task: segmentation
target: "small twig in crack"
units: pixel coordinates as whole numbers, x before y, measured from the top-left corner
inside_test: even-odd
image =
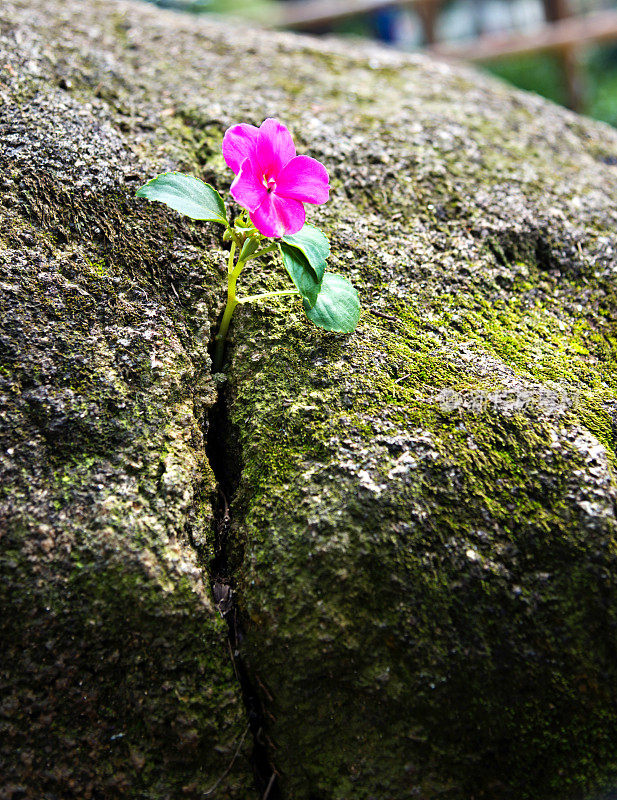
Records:
[[[273,772],[271,776],[268,784],[264,794],[263,795],[262,800],[267,800],[270,794],[270,792],[274,784],[274,782],[276,778],[277,777],[276,772]]]
[[[217,487],[223,501],[224,508],[221,523],[221,527],[229,525],[231,519],[230,515],[228,502],[225,494],[219,484]]]
[[[370,311],[372,314],[376,316],[392,322],[398,322],[399,320],[395,317],[376,310],[377,309],[371,308]]]
[[[259,676],[255,672],[255,679],[258,685],[264,693],[269,701],[273,703],[273,697],[264,684],[261,680]]]
[[[230,641],[228,637],[227,642],[228,646],[231,660],[236,679],[240,684],[240,677],[237,670],[235,658]]]
[[[224,772],[212,787],[204,793],[204,797],[210,796],[221,783],[231,770],[239,754],[250,727],[248,724],[243,733],[237,748],[230,763]]]

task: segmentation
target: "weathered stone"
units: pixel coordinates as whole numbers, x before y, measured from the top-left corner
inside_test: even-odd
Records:
[[[616,783],[617,623],[614,466],[617,173],[609,164],[617,151],[616,132],[461,70],[407,59],[314,54],[318,82],[292,87],[295,128],[310,140],[310,153],[329,164],[335,189],[331,203],[311,215],[333,240],[332,269],[354,279],[365,310],[357,333],[347,337],[315,331],[298,307],[281,300],[240,314],[233,329],[227,400],[231,440],[236,443],[235,554],[243,613],[251,623],[247,648],[271,715],[269,730],[289,798],[581,798]],[[306,75],[306,51],[289,75]]]
[[[0,287],[2,303],[0,349],[0,798],[201,798],[221,778],[214,797],[246,798],[252,794],[252,774],[244,751],[224,776],[247,725],[239,689],[229,657],[226,630],[211,598],[208,575],[202,573],[194,544],[206,555],[212,547],[210,494],[215,484],[203,450],[207,413],[217,396],[210,377],[208,308],[199,301],[205,274],[215,274],[220,262],[211,256],[211,232],[179,225],[176,218],[132,199],[135,187],[164,164],[158,133],[145,105],[139,133],[126,130],[127,115],[110,99],[122,70],[113,77],[104,50],[73,36],[74,25],[94,26],[106,17],[105,4],[82,16],[80,5],[3,4],[0,49]]]
[[[189,170],[225,189],[230,177],[219,154],[222,132],[231,123],[279,116],[293,129],[299,148],[325,162],[332,176],[332,201],[309,215],[333,240],[332,269],[354,279],[365,309],[358,332],[348,337],[317,331],[288,299],[240,311],[232,326],[222,414],[215,418],[221,473],[235,493],[229,558],[247,631],[245,646],[254,683],[261,688],[270,748],[284,798],[340,800],[378,798],[586,798],[616,782],[617,626],[614,459],[617,392],[615,364],[616,132],[468,71],[373,48],[256,31],[107,0],[5,0],[0,23],[2,338],[2,641],[10,643],[1,663],[3,795],[28,796],[199,796],[224,770],[245,725],[220,629],[190,538],[206,566],[213,552],[209,497],[214,482],[204,456],[205,413],[215,399],[206,350],[224,271],[216,232],[130,198],[143,179],[170,167]],[[215,796],[249,797],[247,760],[241,756]],[[242,281],[247,291],[283,287],[283,272],[273,267]]]

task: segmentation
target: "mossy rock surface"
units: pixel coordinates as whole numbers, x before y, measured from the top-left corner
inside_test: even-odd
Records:
[[[211,598],[210,578],[199,560],[211,551],[213,477],[205,455],[207,413],[217,397],[210,375],[207,285],[217,275],[221,260],[211,255],[214,236],[133,198],[138,183],[176,160],[169,160],[150,108],[124,81],[123,69],[99,41],[121,17],[105,18],[110,6],[5,4],[0,11],[0,296],[0,793],[2,799],[201,798],[217,783],[214,797],[246,799],[254,792],[247,741],[227,774],[248,722],[229,654],[227,628]],[[111,99],[117,82],[135,104],[130,112]],[[133,130],[131,113],[141,113],[139,129]]]
[[[219,232],[132,198],[136,188],[155,173],[178,167],[226,189],[230,179],[220,154],[221,134],[232,123],[279,116],[293,131],[299,149],[325,162],[331,174],[332,200],[308,215],[332,240],[331,269],[353,280],[364,304],[360,326],[350,337],[312,328],[299,305],[283,299],[239,311],[232,325],[221,409],[213,418],[222,479],[233,492],[228,568],[246,630],[243,648],[268,721],[262,738],[278,771],[277,791],[288,800],[398,800],[403,798],[593,800],[617,786],[617,566],[615,504],[617,135],[614,131],[466,70],[356,44],[316,41],[112,1],[6,0],[0,13],[0,138],[2,302],[1,366],[2,642],[1,792],[6,796],[197,798],[223,773],[247,724],[211,592],[213,478],[204,450],[208,411],[217,401],[207,351],[225,272]],[[250,769],[243,751],[213,796],[251,797]],[[283,270],[274,263],[242,281],[247,292],[284,287]]]

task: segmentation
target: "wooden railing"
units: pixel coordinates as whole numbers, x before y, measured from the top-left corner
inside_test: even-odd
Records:
[[[438,13],[444,0],[292,0],[281,5],[278,20],[279,26],[299,30],[314,30],[324,27],[328,27],[342,20],[393,7],[413,6],[419,15],[426,42],[433,45],[436,41],[435,24]]]
[[[514,55],[525,55],[543,52],[561,52],[569,48],[604,42],[617,41],[617,11],[607,11],[583,17],[571,17],[547,24],[537,31],[527,34],[496,34],[484,36],[469,42],[458,44],[442,43],[430,48],[430,52],[443,57],[456,58],[478,62],[486,61]]]
[[[344,19],[373,12],[390,7],[414,7],[420,18],[428,51],[441,58],[460,59],[476,62],[496,60],[504,57],[549,52],[555,53],[560,61],[570,107],[580,111],[584,104],[584,83],[578,57],[582,48],[595,43],[617,41],[617,10],[604,11],[584,16],[572,16],[568,0],[543,0],[546,24],[532,33],[510,33],[486,35],[463,43],[437,43],[435,33],[437,20],[443,0],[295,0],[281,5],[278,22],[280,26],[300,30],[316,30],[328,27]]]

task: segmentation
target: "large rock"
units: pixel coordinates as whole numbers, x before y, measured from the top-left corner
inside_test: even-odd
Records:
[[[330,69],[318,83],[294,88],[300,131],[311,131],[311,152],[331,167],[335,189],[331,204],[314,216],[333,240],[332,267],[360,286],[365,313],[354,336],[325,335],[311,327],[296,306],[289,317],[282,301],[268,309],[246,310],[236,321],[227,395],[230,440],[238,443],[234,524],[239,593],[245,618],[251,621],[248,658],[271,693],[269,729],[290,798],[579,798],[617,782],[617,561],[615,514],[616,357],[617,136],[614,131],[458,70],[374,55],[366,61],[330,57]]]
[[[248,798],[253,788],[251,769],[243,752],[226,774],[248,723],[229,654],[226,627],[216,609],[198,557],[212,549],[210,496],[215,484],[203,450],[208,411],[217,395],[209,375],[207,308],[198,302],[204,275],[217,273],[209,233],[178,226],[176,220],[131,199],[138,181],[168,163],[154,117],[135,89],[129,87],[135,118],[122,109],[114,86],[123,84],[122,65],[114,67],[103,49],[93,48],[96,22],[119,26],[119,17],[106,18],[104,3],[87,16],[78,7],[4,3],[0,47],[0,258],[2,311],[0,321],[0,796],[4,798],[199,798],[220,780],[215,797]],[[73,31],[82,23],[94,37],[87,51],[88,38]]]
[[[617,578],[614,458],[617,412],[615,293],[617,134],[468,71],[355,44],[322,43],[103,0],[7,0],[2,10],[2,189],[3,327],[2,350],[4,527],[2,531],[3,725],[0,747],[5,796],[191,797],[223,776],[213,796],[249,797],[249,766],[242,752],[224,777],[246,723],[208,584],[217,563],[236,586],[251,684],[260,691],[266,729],[257,736],[279,774],[275,789],[291,800],[442,798],[590,798],[617,785]],[[223,279],[220,244],[207,226],[183,224],[175,215],[130,199],[142,179],[177,166],[226,188],[230,177],[219,154],[222,132],[235,121],[257,122],[278,115],[294,131],[299,147],[327,164],[334,189],[330,203],[310,213],[333,241],[332,269],[354,279],[365,309],[357,332],[348,337],[318,331],[288,299],[241,310],[232,326],[222,401],[217,409],[206,349]],[[207,409],[211,408],[210,454],[233,510],[225,557],[213,562],[216,540],[210,529],[213,479],[203,452]],[[275,264],[243,280],[246,290],[284,285]]]

